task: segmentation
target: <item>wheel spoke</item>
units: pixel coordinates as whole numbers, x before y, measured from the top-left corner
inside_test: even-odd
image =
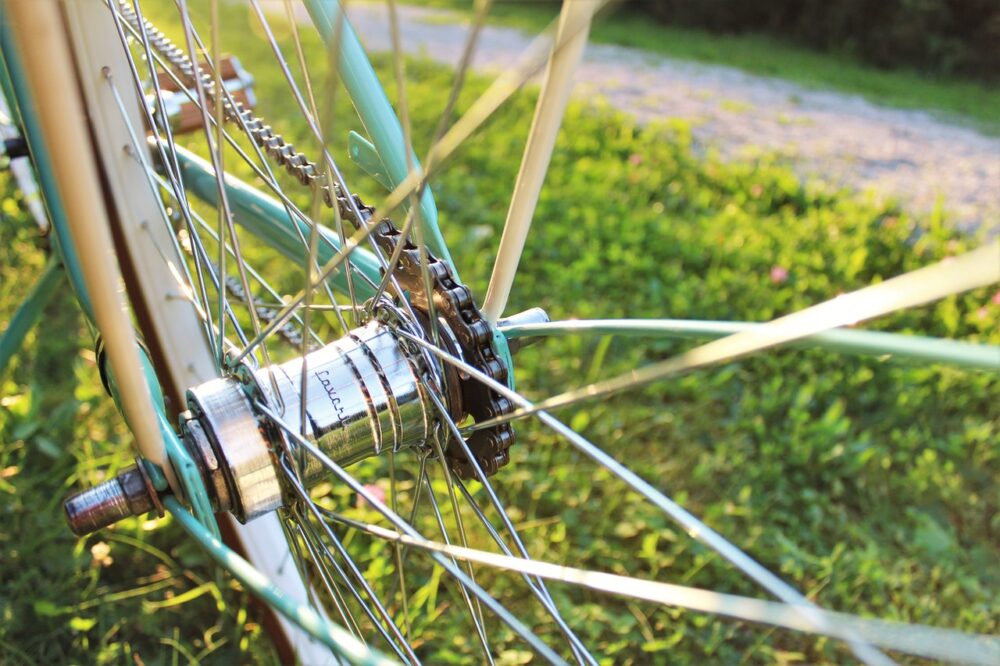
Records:
[[[338,514],[333,514],[340,523],[388,541],[397,541],[418,549],[444,554],[456,559],[474,562],[506,571],[513,571],[574,585],[605,593],[751,622],[767,624],[792,630],[828,636],[851,643],[857,635],[876,646],[931,659],[955,660],[975,664],[993,664],[1000,655],[1000,638],[922,625],[897,623],[822,610],[807,606],[769,601],[620,575],[586,570],[413,538],[390,529],[357,521]]]
[[[329,153],[328,139],[330,130],[323,122],[332,123],[332,112],[336,96],[337,68],[331,65],[327,74],[325,86],[325,112],[321,114],[316,101],[309,69],[305,56],[294,14],[294,10],[291,0],[284,0],[286,15],[290,27],[299,67],[302,74],[311,113],[317,122],[321,149],[325,155]],[[345,272],[348,293],[351,303],[352,321],[356,324],[358,320],[358,311],[359,305],[354,284],[353,271],[349,270]],[[335,226],[341,243],[345,240],[343,221],[338,208],[334,207]],[[322,198],[318,189],[314,194],[313,219],[319,219],[319,209],[322,204]],[[327,187],[332,191],[335,185],[326,173]],[[315,254],[309,264],[309,272],[315,265]],[[314,224],[310,233],[318,233],[318,225]],[[349,330],[347,325],[341,316],[343,331]],[[335,37],[335,41],[340,39],[338,30]],[[305,391],[305,382],[303,381],[301,390]],[[310,250],[314,240],[310,238]]]
[[[553,22],[527,49],[525,53],[513,67],[506,69],[443,136],[432,144],[426,159],[426,166],[422,169],[411,170],[407,177],[398,183],[377,209],[376,217],[393,212],[415,191],[428,181],[469,137],[485,123],[501,106],[545,65],[549,57],[567,47],[576,34],[585,27],[581,21],[567,26],[551,49],[548,35],[555,32],[556,22]],[[596,0],[595,13],[607,4],[609,0]]]
[[[364,220],[357,202],[335,162],[327,149],[326,141],[317,124],[317,120],[309,110],[298,86],[287,65],[264,12],[261,8],[258,0],[251,0],[251,4],[262,27],[284,77],[314,137],[320,146],[322,158],[327,170],[326,174],[342,195],[342,200],[348,207],[356,220],[360,223]],[[366,237],[372,252],[380,261],[404,308],[409,309],[409,304],[402,289],[398,285],[386,259],[374,240]],[[307,291],[312,288],[307,285]],[[375,220],[381,219],[375,216]]]
[[[280,66],[285,79],[318,144],[325,163],[329,166],[334,164],[329,152],[328,135],[323,126],[323,119],[329,117],[329,113],[333,108],[335,96],[337,69],[333,62],[328,71],[325,89],[326,95],[326,114],[320,115],[313,90],[308,66],[303,51],[291,3],[287,0],[285,4],[299,61],[309,101],[308,107],[298,86],[287,65],[267,19],[257,0],[253,0],[252,6]],[[357,325],[359,305],[354,286],[352,271],[348,270],[346,274],[349,295],[353,308],[352,320]],[[334,205],[335,226],[342,246],[346,240],[342,217],[338,207]],[[335,191],[336,185],[329,169],[323,175],[327,186],[331,192]],[[341,32],[338,25],[334,37],[334,42],[339,41]],[[341,191],[351,195],[344,186]],[[321,198],[317,189],[317,201]]]
[[[476,478],[480,483],[514,543],[523,558],[530,559],[526,548],[522,540],[488,478],[475,458],[461,434],[458,427],[441,401],[433,392],[428,392],[442,421],[448,428],[452,443],[461,447],[463,453],[474,471]],[[593,658],[579,639],[566,623],[556,607],[542,581],[525,578],[526,583],[563,633],[574,651],[583,662],[594,662]],[[466,495],[475,512],[502,549],[509,554],[509,549],[486,519],[477,505]],[[445,466],[449,488],[453,482],[450,474]],[[438,444],[438,456],[443,462],[444,456]]]
[[[224,181],[223,158],[222,145],[215,142],[208,110],[208,99],[202,78],[200,60],[196,52],[191,23],[187,7],[187,0],[177,0],[182,25],[183,25],[188,56],[194,67],[193,79],[199,102],[199,106],[206,142],[210,153],[217,184],[219,207],[219,236],[224,237],[228,231],[228,239],[236,255],[236,264],[242,288],[248,296],[252,293],[242,258],[242,252],[230,209]],[[250,305],[247,309],[255,336],[260,334],[260,322],[255,309]],[[270,359],[266,347],[261,346],[260,350],[264,365],[270,365]],[[217,137],[221,135],[221,105],[220,118],[216,120]],[[216,94],[216,101],[221,104],[221,98]],[[224,249],[219,252],[224,257]],[[221,299],[226,299],[222,291]],[[225,331],[220,329],[220,336]],[[218,347],[221,353],[221,342]],[[222,360],[220,352],[220,366]]]
[[[461,594],[463,601],[468,609],[468,616],[473,625],[474,630],[483,652],[483,656],[489,663],[493,665],[492,651],[484,627],[481,607],[470,596],[468,591],[464,586],[460,586],[459,590]],[[450,544],[446,526],[429,477],[424,477],[427,488],[427,496],[439,531],[444,542]],[[475,584],[475,579],[471,563],[466,562],[466,571],[471,581]],[[457,507],[453,509],[456,517],[456,522],[460,521],[460,514]],[[459,565],[454,558],[450,558],[452,564],[458,569]],[[464,539],[464,530],[460,532]]]
[[[557,395],[503,417],[475,425],[477,429],[524,417],[538,412],[566,407],[580,402],[602,398],[697,369],[739,359],[752,353],[789,343],[837,328],[854,324],[899,310],[920,305],[951,295],[1000,282],[1000,240],[965,254],[905,274],[878,284],[849,293],[772,321],[766,324],[719,339],[667,360],[629,373]]]
[[[352,476],[313,444],[301,436],[266,405],[258,402],[256,407],[299,446],[303,448],[328,471],[362,497],[400,531],[419,541],[425,541],[416,530],[388,508],[385,504],[366,489]],[[562,663],[561,659],[529,629],[491,596],[475,583],[446,557],[437,553],[432,553],[432,558],[460,584],[475,596],[505,624],[528,644],[542,657],[552,663]]]
[[[344,606],[349,617],[363,636],[366,632],[358,624],[349,608],[349,604],[340,588],[345,586],[371,624],[400,660],[407,661],[407,656],[391,637],[370,607],[355,586],[351,583],[347,573],[333,557],[322,535],[313,526],[314,520],[297,513],[297,524],[302,531],[311,554],[326,571],[332,581],[332,587],[340,601]],[[332,542],[340,543],[335,538]]]
[[[402,555],[402,547],[398,544],[393,544],[393,554],[397,570],[397,579],[399,588],[400,608],[403,618],[403,626],[407,639],[413,640],[413,633],[409,615],[409,601]],[[390,508],[395,513],[399,514],[396,463],[396,456],[394,451],[390,450],[387,455],[388,459],[390,486]]]
[[[139,144],[135,129],[130,123],[119,91],[109,72],[105,76],[115,98],[117,106],[129,131],[131,155],[143,169],[152,194],[157,204],[163,222],[169,225],[169,217],[159,194],[161,188],[176,199],[176,191],[157,174],[148,162],[142,145]],[[194,291],[193,284],[187,265],[183,263],[174,271],[178,284],[194,305],[208,333],[208,340],[217,338],[221,345],[224,341],[224,335],[221,328],[213,328],[208,314],[209,310],[207,302],[199,302]],[[224,289],[220,285],[219,271],[207,260],[207,254],[198,234],[194,227],[189,227],[196,232],[190,235],[192,250],[200,275],[207,273],[214,287],[220,294],[224,294]],[[241,342],[245,344],[247,339],[237,319],[228,302],[222,299],[222,313],[230,319]],[[168,234],[177,257],[185,255],[174,234]],[[209,228],[196,212],[189,209],[187,218],[198,222],[204,227]],[[154,239],[155,244],[163,262],[173,267],[173,263],[167,260],[164,253]]]
[[[427,183],[425,179],[413,192],[410,199],[410,208],[401,232],[401,239],[389,261],[389,267],[376,292],[376,300],[387,285],[388,276],[393,272],[412,233],[420,255],[420,267],[425,293],[431,293],[431,279],[428,269],[428,249],[420,218],[419,201],[423,198]],[[478,38],[485,21],[491,0],[485,0],[477,4],[476,13],[462,52],[445,107],[441,115],[431,143],[437,143],[446,130],[459,95],[464,85]],[[396,5],[394,0],[388,1],[396,80],[400,95],[401,122],[408,170],[414,169],[408,98],[405,93],[405,82]],[[427,299],[428,319],[431,330],[431,339],[440,347],[440,336],[434,299]],[[417,228],[413,233],[414,222]]]
[[[301,579],[306,582],[314,607],[318,610],[325,610],[324,606],[317,598],[316,589],[312,581],[314,577],[308,574],[315,569],[344,625],[358,639],[367,644],[359,627],[338,587],[333,581],[330,571],[323,560],[317,556],[312,543],[313,537],[305,533],[312,528],[303,522],[294,509],[291,513],[296,519],[286,518],[281,523],[288,542],[292,547],[293,554]],[[303,544],[309,553],[309,560],[302,553]]]
[[[349,260],[350,255],[374,232],[376,224],[368,224],[346,240],[339,253],[332,257],[321,269],[314,279],[309,282],[310,289],[324,281],[344,263]],[[305,290],[297,293],[276,316],[274,320],[268,325],[236,355],[233,362],[238,363],[260,345],[291,317],[295,312],[305,301]]]
[[[275,303],[258,304],[258,308],[265,307],[272,310],[284,307],[281,297],[278,293],[249,262],[244,261],[244,265],[250,277],[274,299]],[[198,225],[214,242],[219,242],[219,237],[216,232],[197,212],[192,210],[192,218]],[[151,172],[150,176],[157,180],[161,187],[166,189],[166,185],[156,172]],[[322,345],[324,341],[312,330],[311,337],[315,344]],[[237,326],[236,331],[242,342],[246,344],[247,340],[241,328]],[[334,308],[338,306],[321,306],[313,304],[309,309],[326,309]],[[293,314],[291,318],[301,326],[304,325],[298,314]],[[235,254],[230,246],[226,244],[227,253],[235,259]],[[235,324],[235,315],[230,315]]]
[[[171,150],[174,144],[171,128],[167,122],[162,123],[163,132],[167,138],[165,151],[160,132],[160,126],[146,105],[141,105],[147,124],[156,139],[157,147],[160,152],[160,158],[176,199],[180,202],[179,206],[186,228],[194,244],[196,235],[191,218],[191,212],[179,174],[180,172],[175,153]],[[163,97],[156,74],[152,51],[137,0],[133,1],[133,10],[139,18],[140,31],[131,31],[141,44],[147,61],[153,93],[158,104],[163,108]],[[199,262],[195,262],[195,273],[202,306],[207,313],[209,301],[202,266]],[[129,54],[129,48],[123,27],[123,21],[112,4],[113,0],[108,0],[121,45],[125,52]],[[135,85],[140,96],[144,94],[142,80],[133,58],[127,59]],[[210,323],[205,322],[206,335],[212,348],[216,348],[215,334]],[[124,25],[131,29],[126,22]]]
[[[312,519],[320,526],[327,543],[333,546],[346,565],[350,574],[374,607],[374,612],[363,599],[361,592],[350,581],[347,575],[326,548],[322,548],[320,552],[335,569],[341,579],[379,632],[390,646],[400,657],[413,663],[419,663],[418,659],[407,641],[341,541],[323,519],[323,514],[311,499],[293,472],[286,467],[286,476],[301,503],[308,509]]]
[[[209,146],[215,146],[217,157],[216,173],[222,206],[217,207],[218,219],[218,236],[224,239],[227,228],[235,238],[235,228],[232,224],[231,214],[228,208],[228,197],[223,198],[225,187],[223,180],[225,174],[222,130],[223,116],[221,95],[215,95],[213,108],[215,121],[215,136]],[[222,89],[220,44],[218,8],[218,0],[210,0],[211,22],[211,49],[213,65],[214,88],[217,92]],[[218,365],[223,365],[224,355],[223,341],[225,336],[226,293],[224,289],[218,289],[218,318],[219,340],[217,350]],[[217,271],[224,284],[227,274],[226,257],[227,259],[226,244],[220,242],[218,250],[218,266]],[[211,133],[210,123],[204,122],[206,137]],[[245,281],[244,289],[248,289],[248,281]],[[234,242],[233,247],[234,251],[239,249]]]
[[[531,413],[548,427],[560,435],[580,452],[621,480],[632,490],[640,495],[686,530],[689,536],[714,550],[738,569],[780,600],[804,609],[818,608],[799,592],[712,529],[706,524],[598,447],[568,426],[506,386],[494,380],[472,366],[403,331],[398,331],[399,335],[423,347],[445,362],[454,365]],[[851,644],[859,658],[869,663],[884,663],[884,657],[863,645]]]
[[[257,161],[253,160],[233,137],[223,129],[222,134],[228,144],[254,172],[268,188],[280,201],[291,220],[300,220],[310,229],[316,224],[307,216],[289,199],[275,178],[269,162],[257,144],[251,141],[251,147],[257,157]],[[156,51],[151,51],[152,59],[173,82],[195,108],[200,109],[200,101],[184,84],[170,66]],[[172,139],[168,136],[168,147],[175,163],[179,154],[184,153],[183,149],[174,145]],[[236,122],[244,133],[249,135],[250,131],[242,115],[236,115]],[[349,281],[355,277],[368,278],[349,265],[347,276]],[[295,223],[295,230],[304,249],[308,249],[308,241]],[[203,50],[205,49],[196,30],[192,25],[192,33],[196,44]],[[126,21],[123,26],[137,38],[140,32]],[[222,93],[229,104],[233,104],[234,100],[228,90],[223,86]],[[336,300],[325,281],[322,287],[332,302],[336,303]],[[337,315],[344,330],[349,329],[338,310]],[[215,119],[209,115],[210,122],[215,123]],[[145,29],[146,24],[140,21],[140,25]],[[187,207],[186,196],[183,205]],[[329,244],[325,237],[324,243]]]

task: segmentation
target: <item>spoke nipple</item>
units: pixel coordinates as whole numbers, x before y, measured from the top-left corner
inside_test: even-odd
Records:
[[[71,530],[78,536],[85,536],[110,525],[124,518],[146,514],[158,507],[158,499],[154,496],[155,492],[140,465],[133,465],[120,472],[116,477],[89,489],[80,492],[67,499],[64,504],[67,520]]]

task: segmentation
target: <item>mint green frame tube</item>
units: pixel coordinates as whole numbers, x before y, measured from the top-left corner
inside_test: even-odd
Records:
[[[20,305],[6,328],[0,336],[0,376],[2,376],[11,358],[20,348],[28,332],[39,319],[46,305],[51,299],[63,276],[61,261],[54,257],[49,260],[42,273],[36,281],[27,297]]]
[[[3,65],[0,69],[0,82],[12,114],[20,121],[22,133],[28,145],[35,174],[53,230],[54,250],[61,259],[82,309],[88,318],[92,320],[92,308],[70,233],[66,223],[65,210],[58,196],[50,158],[33,107],[34,103],[20,63],[20,56],[12,34],[4,5],[0,3],[0,53],[2,53]]]
[[[409,172],[407,157],[408,148],[401,125],[355,32],[343,12],[338,0],[305,0],[305,5],[315,26],[328,48],[338,48],[337,59],[339,75],[385,168],[385,174],[392,188],[403,181]],[[458,273],[439,229],[436,206],[430,188],[425,187],[420,202],[420,223],[425,233],[425,240],[432,253],[450,265],[457,280]],[[414,154],[412,158],[414,169],[420,170],[420,165]]]
[[[322,642],[351,664],[378,666],[397,663],[367,648],[345,630],[325,620],[313,609],[291,599],[247,561],[226,546],[216,537],[208,533],[204,528],[180,503],[176,498],[168,496],[164,500],[164,505],[183,528],[222,566],[258,597],[266,599],[270,607],[279,612],[309,634]]]
[[[371,138],[383,166],[384,184],[391,190],[406,178],[409,172],[407,153],[411,155],[414,170],[420,170],[421,166],[407,143],[400,123],[357,35],[343,11],[339,0],[303,0],[316,29],[329,49],[337,49],[338,72],[366,131]],[[426,186],[421,196],[418,222],[424,232],[424,239],[432,254],[448,263],[456,280],[459,280],[459,273],[440,231],[436,207],[430,187]],[[508,368],[508,386],[514,389],[514,377],[512,359],[507,342],[502,331],[494,326],[492,347]]]
[[[299,218],[290,214],[283,204],[238,179],[227,174],[224,180],[226,195],[235,222],[292,261],[300,264],[308,254],[301,240],[310,238],[311,230],[308,224]],[[210,205],[216,206],[219,194],[215,172],[211,164],[184,148],[175,147],[185,189]],[[350,254],[350,264],[377,286],[381,278],[380,264],[374,254],[358,246]],[[317,261],[321,267],[339,253],[341,248],[339,234],[320,224],[319,231],[321,239],[317,246]],[[366,281],[355,277],[352,282],[358,300],[363,301],[375,296],[375,289]],[[338,270],[329,278],[333,288],[344,294],[350,294],[346,270]]]
[[[793,342],[792,346],[805,347],[814,346],[838,352],[860,355],[888,356],[892,358],[948,364],[975,369],[1000,371],[1000,347],[952,340],[862,330],[834,329]],[[628,320],[571,320],[542,323],[504,326],[501,321],[500,330],[510,339],[543,336],[559,336],[585,334],[672,338],[718,338],[754,329],[765,325],[758,323],[664,319]]]

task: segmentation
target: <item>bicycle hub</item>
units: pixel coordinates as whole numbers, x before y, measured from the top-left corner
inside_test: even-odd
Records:
[[[211,380],[187,390],[188,409],[181,415],[180,434],[190,456],[195,461],[215,511],[229,511],[243,523],[284,505],[296,490],[288,485],[291,474],[305,491],[320,481],[329,462],[342,467],[390,450],[395,452],[414,447],[426,447],[443,420],[436,400],[456,423],[465,417],[470,407],[463,385],[470,379],[398,332],[405,331],[417,338],[425,336],[426,326],[407,317],[390,305],[378,308],[378,317],[334,342],[298,358],[260,369],[241,364],[228,376]],[[163,510],[141,460],[113,479],[70,497],[64,504],[73,533],[83,536],[130,516]],[[449,354],[461,359],[461,347],[446,321],[439,319],[436,335]],[[504,320],[509,324],[547,321],[545,313],[537,308]],[[445,445],[446,456],[459,456]]]
[[[429,370],[424,356],[412,349],[389,327],[376,319],[335,342],[309,354],[281,364],[210,381],[188,390],[188,410],[182,417],[181,433],[191,455],[198,463],[217,510],[230,510],[242,523],[283,505],[282,466],[294,465],[297,457],[290,453],[303,447],[290,432],[304,439],[337,465],[345,466],[389,449],[397,451],[428,442],[437,421],[425,381],[440,376]],[[324,466],[316,456],[304,453],[298,475],[305,488],[320,480]],[[281,418],[279,425],[256,406],[261,403]]]

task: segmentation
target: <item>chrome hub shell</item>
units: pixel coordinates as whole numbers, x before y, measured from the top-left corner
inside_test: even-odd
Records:
[[[289,430],[301,435],[339,465],[348,465],[390,449],[396,451],[426,444],[436,428],[435,408],[424,382],[439,386],[437,367],[427,368],[428,359],[399,337],[389,325],[377,319],[349,332],[344,338],[301,357],[280,364],[241,373],[242,377],[217,378],[187,391],[189,411],[181,428],[190,453],[199,463],[207,488],[214,493],[217,509],[231,511],[242,523],[284,505],[280,456],[297,448],[284,431],[254,408],[254,401],[264,401]],[[324,468],[314,457],[305,454],[299,475],[307,487],[317,482]]]

